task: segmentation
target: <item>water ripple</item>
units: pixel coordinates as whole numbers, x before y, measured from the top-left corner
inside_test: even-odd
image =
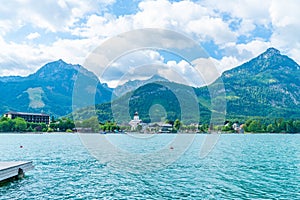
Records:
[[[179,158],[176,162],[162,169],[137,174],[133,172],[122,172],[122,170],[109,167],[109,163],[102,163],[94,159],[83,146],[76,135],[52,134],[34,135],[0,134],[0,154],[1,160],[33,160],[35,169],[27,173],[25,179],[13,182],[0,187],[0,199],[299,199],[300,177],[300,145],[300,135],[226,135],[222,136],[213,151],[207,157],[200,159],[199,154],[204,135],[197,136],[193,144],[184,155]],[[149,145],[148,149],[153,150],[152,144],[143,142],[144,145]],[[128,146],[128,149],[142,148],[138,146]],[[135,152],[144,152],[140,149],[135,149]],[[167,144],[167,140],[163,140],[161,144]],[[24,145],[23,149],[19,149],[19,145]],[[168,136],[164,135],[163,139],[168,139]],[[120,143],[125,142],[123,137]],[[115,136],[114,140],[119,139]]]

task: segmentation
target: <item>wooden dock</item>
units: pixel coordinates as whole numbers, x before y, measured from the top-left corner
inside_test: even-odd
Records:
[[[18,161],[16,162],[0,162],[0,183],[3,182],[7,181],[11,179],[22,178],[26,172],[34,168],[32,162],[33,161]]]

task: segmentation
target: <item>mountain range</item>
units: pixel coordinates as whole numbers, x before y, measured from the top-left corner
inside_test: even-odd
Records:
[[[288,118],[300,118],[300,66],[293,60],[285,55],[281,55],[277,49],[269,48],[268,50],[257,57],[231,70],[224,72],[220,78],[224,83],[226,91],[227,105],[227,112],[230,117],[243,116],[259,116],[271,118],[279,117]]]
[[[0,113],[11,111],[36,112],[44,112],[57,117],[66,115],[72,112],[72,96],[76,79],[80,75],[86,84],[84,87],[88,88],[96,85],[95,96],[96,110],[99,120],[112,120],[113,117],[111,104],[121,111],[129,106],[129,111],[131,117],[136,110],[140,113],[140,117],[147,122],[152,121],[156,116],[152,113],[153,109],[159,110],[169,118],[182,118],[176,94],[189,90],[191,87],[171,82],[159,76],[155,76],[143,81],[139,80],[129,81],[123,85],[116,88],[113,96],[113,89],[104,84],[102,84],[94,74],[83,67],[79,65],[68,64],[61,60],[46,64],[36,72],[26,77],[11,76],[7,77],[0,77],[0,89],[2,94],[0,97]],[[223,82],[226,93],[226,117],[232,119],[245,119],[249,117],[288,118],[300,118],[300,66],[293,60],[287,56],[283,55],[275,48],[269,48],[265,52],[243,64],[225,72],[214,82],[208,86],[197,88],[191,88],[197,97],[198,105],[200,109],[201,120],[205,121],[209,120],[212,109],[209,88],[217,87],[220,82]],[[88,113],[89,108],[83,108],[78,112],[72,114]],[[186,106],[188,112],[193,111],[193,106]],[[183,101],[188,105],[192,103]],[[82,108],[88,105],[82,104]],[[84,95],[81,100],[84,102]],[[127,116],[124,120],[129,120]],[[193,118],[198,116],[190,116]]]

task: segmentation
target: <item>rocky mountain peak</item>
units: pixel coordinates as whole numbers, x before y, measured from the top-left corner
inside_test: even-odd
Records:
[[[293,60],[287,56],[280,53],[280,51],[272,47],[271,47],[261,54],[260,55],[241,65],[228,71],[224,72],[224,75],[227,77],[239,76],[239,77],[247,75],[255,76],[261,73],[263,73],[267,71],[272,71],[274,72],[279,71],[283,71],[286,73],[288,73],[299,69],[299,65]]]
[[[273,47],[268,48],[265,52],[265,53],[269,54],[274,54],[272,55],[279,54],[280,54],[280,51],[277,49]]]
[[[38,71],[28,77],[35,79],[37,78],[42,79],[52,80],[61,79],[69,80],[70,79],[74,79],[77,74],[80,73],[93,79],[97,81],[98,81],[98,78],[91,72],[86,69],[80,65],[75,65],[67,63],[61,59],[59,59],[59,60],[51,62],[48,63],[41,67]]]

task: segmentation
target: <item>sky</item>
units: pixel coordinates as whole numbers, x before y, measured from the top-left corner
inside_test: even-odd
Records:
[[[0,76],[17,75],[26,76],[34,72],[48,62],[62,59],[68,63],[85,65],[87,59],[94,50],[105,42],[121,34],[135,30],[148,28],[170,30],[189,38],[205,50],[207,57],[194,59],[208,66],[213,65],[220,73],[237,66],[260,54],[270,47],[274,47],[300,64],[300,3],[296,0],[288,0],[284,1],[278,0],[230,0],[226,1],[214,0],[184,1],[173,0],[175,1],[161,0],[157,1],[147,0],[120,1],[114,0],[4,0],[0,9]],[[126,53],[113,61],[107,69],[105,75],[99,75],[101,82],[106,82],[112,87],[135,78],[144,79],[155,73],[177,80],[178,76],[189,77],[188,81],[193,85],[198,85],[203,83],[195,81],[198,77],[192,77],[194,73],[193,63],[188,61],[181,57],[162,50],[154,49],[144,49]],[[204,73],[200,76],[210,76]],[[177,72],[177,78],[173,73]],[[154,41],[163,43],[165,41]],[[119,44],[126,45],[130,43]]]

